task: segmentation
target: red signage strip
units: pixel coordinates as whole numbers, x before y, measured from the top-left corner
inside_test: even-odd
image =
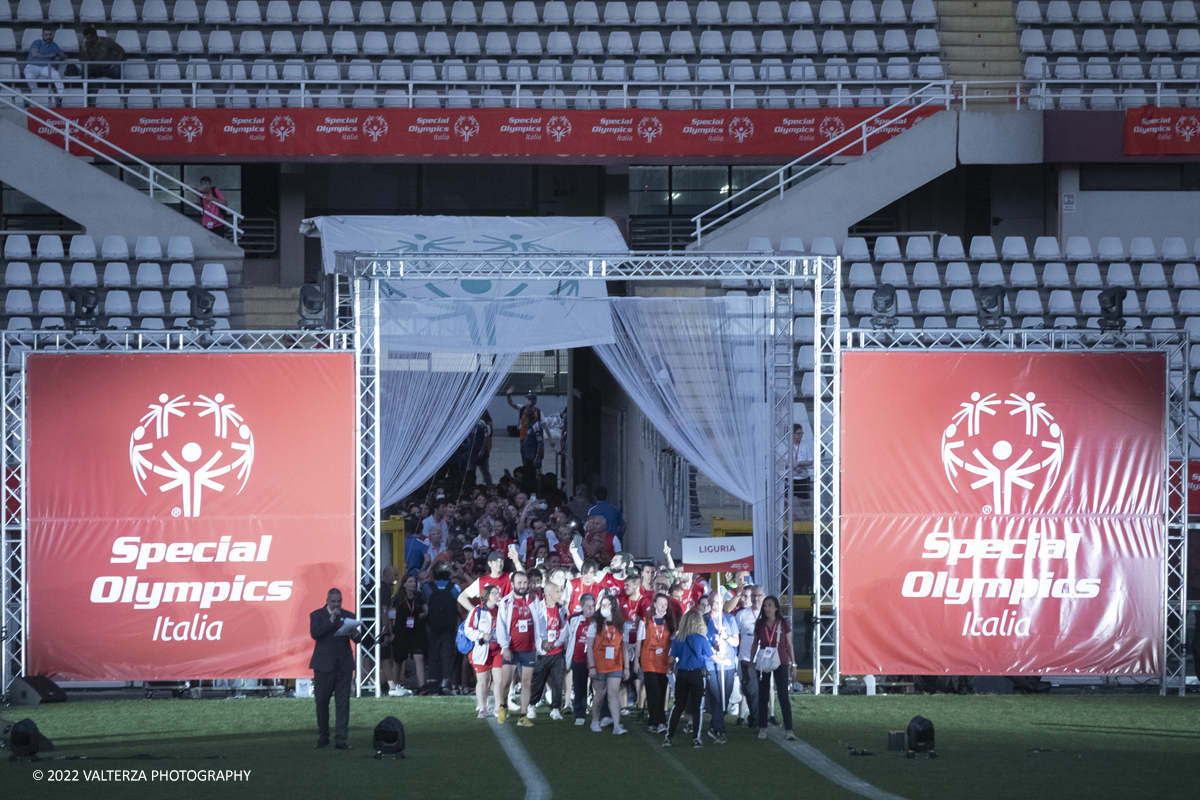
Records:
[[[327,589],[340,587],[352,609],[355,586],[355,393],[353,356],[346,354],[202,354],[108,355],[30,355],[28,366],[29,451],[28,672],[66,680],[132,680],[304,676],[312,650],[307,615],[325,602]]]
[[[93,109],[62,109],[60,113],[118,147],[139,156],[257,155],[532,155],[609,156],[798,156],[810,151],[878,113],[879,109],[839,108],[780,110],[656,111],[621,109],[606,111],[564,111],[545,109],[201,109],[115,110]],[[942,109],[925,107],[894,123],[896,111],[872,123],[867,148],[876,146]],[[62,122],[30,119],[28,129],[63,147]],[[848,136],[829,149],[831,153],[854,140]]]
[[[1126,124],[1124,154],[1129,155],[1200,155],[1200,108],[1163,108],[1145,106],[1126,110]]]
[[[844,674],[1155,674],[1162,660],[1165,447],[1164,426],[1166,362],[1163,353],[863,353],[843,355],[839,656]]]

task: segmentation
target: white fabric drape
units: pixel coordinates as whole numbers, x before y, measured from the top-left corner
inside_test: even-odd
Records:
[[[464,440],[510,371],[517,353],[490,356],[433,353],[408,353],[413,356],[403,368],[380,371],[379,388],[381,484],[380,506],[395,503],[414,491],[445,463]]]
[[[759,575],[765,574],[768,534],[766,491],[769,478],[769,453],[770,409],[766,395],[768,329],[765,298],[724,297],[718,298],[610,298],[615,343],[593,346],[608,369],[672,446],[716,483],[753,506],[754,552]]]

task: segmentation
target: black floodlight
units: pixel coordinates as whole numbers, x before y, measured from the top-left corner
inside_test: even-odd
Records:
[[[216,298],[213,293],[202,288],[193,286],[187,289],[187,293],[190,303],[190,318],[187,323],[189,327],[196,330],[211,330],[215,324],[213,313]]]
[[[1122,331],[1126,322],[1123,316],[1123,304],[1128,291],[1124,288],[1114,287],[1102,290],[1099,295],[1099,303],[1101,315],[1099,321],[1100,331]]]
[[[896,289],[892,284],[884,284],[879,286],[874,290],[872,298],[872,311],[871,322],[874,330],[893,330],[897,324],[897,312]]]
[[[1005,291],[1003,286],[988,286],[975,289],[975,296],[977,307],[977,315],[980,328],[986,330],[1002,331],[1006,322],[1003,318]]]
[[[73,328],[78,329],[95,330],[98,326],[98,319],[97,310],[99,303],[99,294],[94,288],[80,287],[74,287],[69,290],[69,296],[73,306]]]
[[[306,284],[301,287],[298,311],[300,319],[300,328],[305,329],[320,329],[325,327],[326,317],[325,306],[326,300],[325,293],[321,287],[315,284]]]

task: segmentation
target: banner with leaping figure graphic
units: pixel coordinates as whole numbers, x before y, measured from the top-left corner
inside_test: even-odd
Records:
[[[1162,659],[1166,362],[1161,352],[1091,353],[852,353],[843,354],[839,655],[842,674],[998,675],[1151,674],[1159,672]]]
[[[63,680],[133,680],[303,676],[312,653],[307,614],[324,603],[329,588],[340,587],[352,608],[355,588],[355,380],[352,354],[33,354],[28,357],[28,672]]]
[[[883,109],[849,107],[801,109],[724,109],[700,111],[626,109],[580,110],[529,108],[408,109],[396,108],[335,110],[307,108],[265,109],[59,109],[59,113],[108,142],[141,157],[207,156],[366,155],[629,156],[776,156],[790,159],[817,149]],[[870,124],[867,149],[875,147],[942,109],[922,106],[899,119],[900,110],[891,110]],[[87,153],[77,142],[64,142],[62,121],[43,117],[28,120],[29,130],[72,152]],[[856,140],[857,133],[822,151],[825,156]],[[862,154],[861,148],[851,148],[847,154]]]

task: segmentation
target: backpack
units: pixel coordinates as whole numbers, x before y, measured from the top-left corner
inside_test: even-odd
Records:
[[[405,735],[402,723],[395,716],[387,716],[376,726],[373,736],[373,746],[377,754],[393,754],[402,753],[405,747]]]
[[[475,642],[469,638],[466,632],[467,621],[465,619],[458,627],[456,635],[456,647],[459,653],[466,655],[472,652],[475,646]]]
[[[935,742],[934,726],[932,722],[922,716],[916,716],[910,722],[907,729],[907,745],[909,753],[924,753],[933,751]]]
[[[452,582],[447,582],[446,588],[438,589],[435,583],[427,602],[428,610],[427,622],[430,632],[445,632],[454,630],[458,620],[457,603],[452,591]]]

